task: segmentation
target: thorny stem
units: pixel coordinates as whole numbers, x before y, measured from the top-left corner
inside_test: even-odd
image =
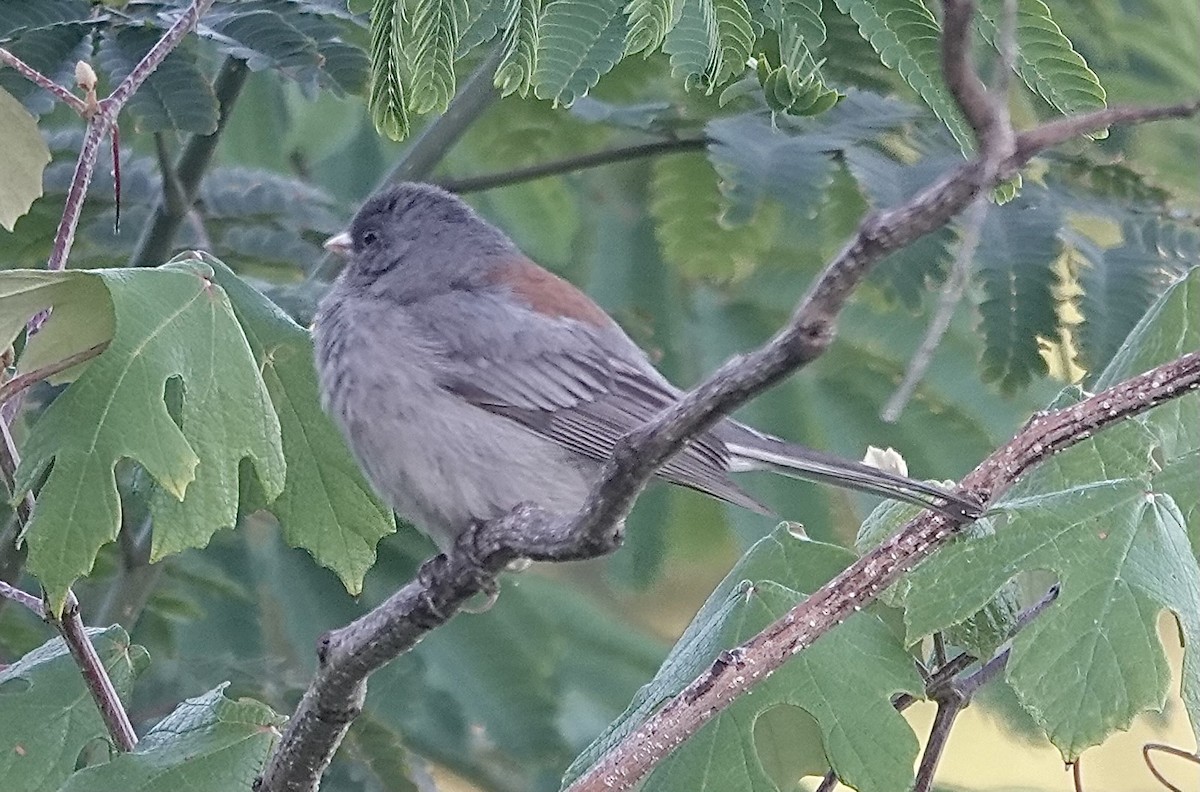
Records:
[[[60,85],[26,63],[7,49],[0,47],[0,63],[7,65],[31,82],[49,92],[80,115],[86,117],[88,110],[86,103],[67,88]]]

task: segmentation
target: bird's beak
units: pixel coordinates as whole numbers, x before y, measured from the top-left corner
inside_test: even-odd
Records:
[[[352,241],[349,232],[344,232],[328,238],[322,246],[331,253],[343,258],[348,257],[352,250]]]

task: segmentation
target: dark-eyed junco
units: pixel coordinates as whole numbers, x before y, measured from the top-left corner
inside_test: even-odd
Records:
[[[325,246],[348,257],[346,267],[320,306],[315,323],[315,349],[324,406],[339,425],[375,489],[401,514],[429,533],[444,550],[473,522],[498,517],[525,501],[567,514],[578,509],[617,439],[650,419],[681,396],[619,326],[583,292],[529,260],[502,231],[487,222],[458,198],[434,186],[409,183],[371,197],[354,217],[349,231],[329,239]],[[759,512],[770,512],[730,479],[730,472],[765,469],[902,499],[958,516],[975,513],[978,507],[938,487],[810,450],[727,419],[693,440],[658,472],[658,477]]]

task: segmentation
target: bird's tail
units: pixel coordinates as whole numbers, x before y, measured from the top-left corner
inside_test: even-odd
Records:
[[[980,505],[935,485],[887,472],[859,462],[842,459],[739,426],[751,436],[725,441],[731,456],[731,471],[768,470],[798,478],[822,482],[908,502],[934,510],[956,519],[977,517],[980,513]]]

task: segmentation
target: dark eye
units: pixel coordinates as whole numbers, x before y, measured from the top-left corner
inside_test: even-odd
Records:
[[[361,235],[361,242],[363,246],[370,246],[374,244],[378,241],[378,236],[375,232],[367,230]]]

